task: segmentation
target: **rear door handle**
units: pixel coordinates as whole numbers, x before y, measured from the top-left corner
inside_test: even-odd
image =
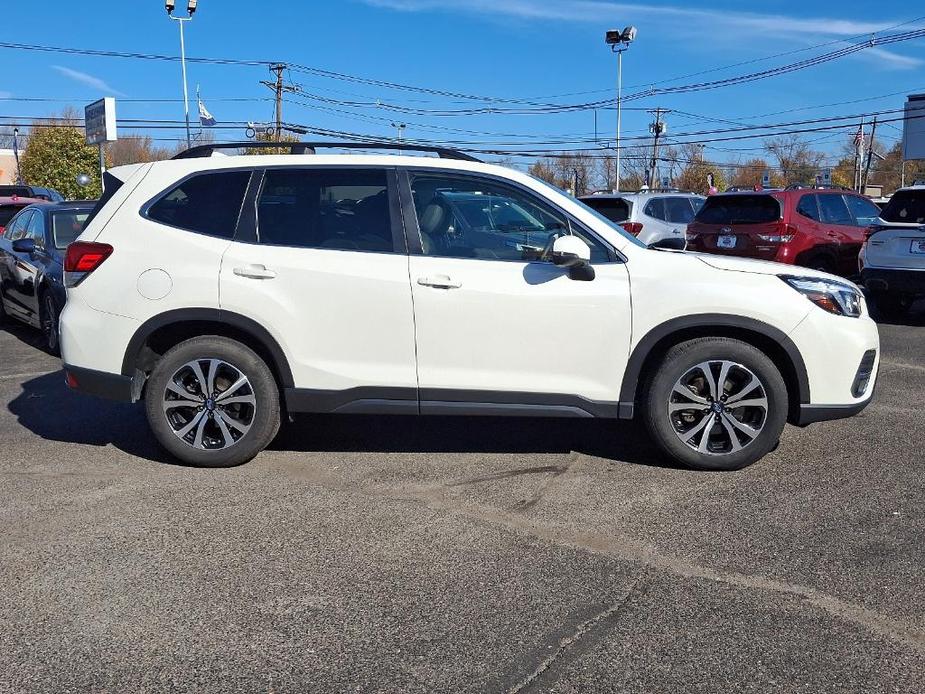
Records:
[[[252,264],[241,267],[235,267],[232,272],[237,276],[253,279],[272,279],[278,276],[276,272],[267,268],[263,265]]]
[[[422,286],[445,289],[454,289],[462,287],[462,283],[454,280],[448,276],[443,275],[423,277],[418,278],[417,283]]]

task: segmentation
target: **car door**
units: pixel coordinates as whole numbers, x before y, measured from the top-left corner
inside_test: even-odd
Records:
[[[14,271],[8,294],[10,300],[16,303],[24,319],[37,326],[39,322],[39,309],[37,291],[47,255],[45,240],[45,216],[41,210],[35,208],[24,231],[20,238],[32,240],[35,244],[34,251],[28,253],[18,252],[12,249]]]
[[[865,239],[865,233],[868,227],[878,222],[881,210],[869,199],[860,195],[844,194],[844,198],[852,216],[853,226],[846,233],[849,239],[846,249],[850,251],[848,260],[850,260],[851,268],[847,274],[854,274],[857,270],[857,259]]]
[[[10,223],[5,232],[0,249],[2,256],[0,260],[0,290],[5,310],[11,315],[24,320],[28,320],[28,312],[22,302],[18,288],[24,271],[19,266],[20,260],[17,254],[13,252],[12,245],[14,241],[25,237],[30,222],[34,213],[33,209],[25,209],[16,216]]]
[[[257,321],[269,331],[287,355],[296,389],[286,395],[292,409],[315,411],[375,409],[384,403],[417,411],[417,380],[415,366],[412,298],[408,274],[408,261],[393,170],[383,167],[287,167],[266,170],[252,186],[241,221],[240,232],[224,254],[220,276],[220,308]]]
[[[625,369],[630,341],[630,309],[628,272],[616,253],[532,190],[492,177],[422,170],[409,172],[402,187],[404,216],[414,244],[410,258],[421,409],[423,413],[468,412],[588,414],[615,413],[619,384]],[[540,258],[552,237],[574,232],[592,245],[593,281],[572,280],[568,271]]]
[[[637,237],[644,243],[651,244],[672,235],[672,229],[667,220],[667,212],[664,198],[660,197],[648,200],[644,205],[642,211],[645,218],[641,220],[644,226]]]
[[[854,219],[842,195],[835,193],[819,193],[818,198],[822,221],[825,226],[825,234],[831,240],[835,250],[836,264],[835,272],[842,275],[854,274],[857,269],[856,259],[860,246],[854,242],[857,231]]]

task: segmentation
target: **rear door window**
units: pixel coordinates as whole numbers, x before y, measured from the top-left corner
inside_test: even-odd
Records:
[[[808,194],[801,197],[796,208],[798,213],[802,216],[815,221],[821,221],[817,197],[815,194]]]
[[[245,193],[251,176],[251,171],[232,171],[228,172],[212,172],[196,175],[183,181],[164,195],[147,210],[147,217],[151,220],[190,231],[229,240],[234,236]]]
[[[867,227],[876,222],[880,214],[880,209],[871,201],[865,198],[854,195],[845,195],[844,197],[855,222],[856,226]]]
[[[23,237],[25,234],[33,213],[32,209],[27,211],[15,218],[13,222],[6,232],[7,238],[11,241],[15,241]]]
[[[659,220],[666,221],[667,217],[665,207],[665,202],[663,198],[659,198],[648,201],[644,209],[644,214],[648,216]]]
[[[258,235],[260,243],[292,247],[374,252],[391,252],[395,250],[386,170],[378,169],[281,169],[267,171],[258,202]]]
[[[715,196],[708,198],[694,220],[704,224],[762,224],[774,222],[780,219],[781,211],[780,205],[777,199],[768,194],[750,195],[731,194]]]
[[[673,223],[678,223],[687,224],[693,221],[695,212],[691,205],[691,199],[684,197],[672,197],[664,199],[667,221]]]
[[[591,197],[582,199],[582,202],[601,214],[609,220],[614,222],[621,223],[626,221],[630,218],[631,210],[631,205],[627,200],[620,198]]]
[[[829,224],[847,226],[855,226],[854,219],[851,214],[843,197],[837,194],[822,194],[817,196],[818,198],[821,216],[822,221]]]
[[[925,189],[916,190],[897,191],[881,214],[883,220],[894,223],[925,224]]]

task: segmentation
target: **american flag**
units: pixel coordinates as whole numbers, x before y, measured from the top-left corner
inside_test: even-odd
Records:
[[[865,138],[864,127],[861,123],[854,139],[854,143],[856,148],[860,148],[864,144]]]

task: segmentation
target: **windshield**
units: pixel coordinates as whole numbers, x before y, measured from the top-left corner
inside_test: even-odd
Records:
[[[716,196],[708,198],[694,220],[704,224],[761,224],[775,222],[780,219],[781,211],[779,202],[773,197],[767,194],[753,195],[743,195],[734,194]]]
[[[0,208],[0,227],[6,227],[11,219],[25,206],[23,205],[2,205]]]
[[[620,198],[591,197],[579,200],[592,209],[597,211],[609,220],[618,223],[624,222],[630,218],[630,205],[628,201]]]
[[[884,221],[895,223],[908,223],[925,224],[925,189],[921,190],[909,190],[896,192],[880,216]]]
[[[90,212],[89,208],[83,210],[64,210],[52,213],[52,225],[53,239],[55,248],[63,250],[71,243],[76,240],[82,231]]]

